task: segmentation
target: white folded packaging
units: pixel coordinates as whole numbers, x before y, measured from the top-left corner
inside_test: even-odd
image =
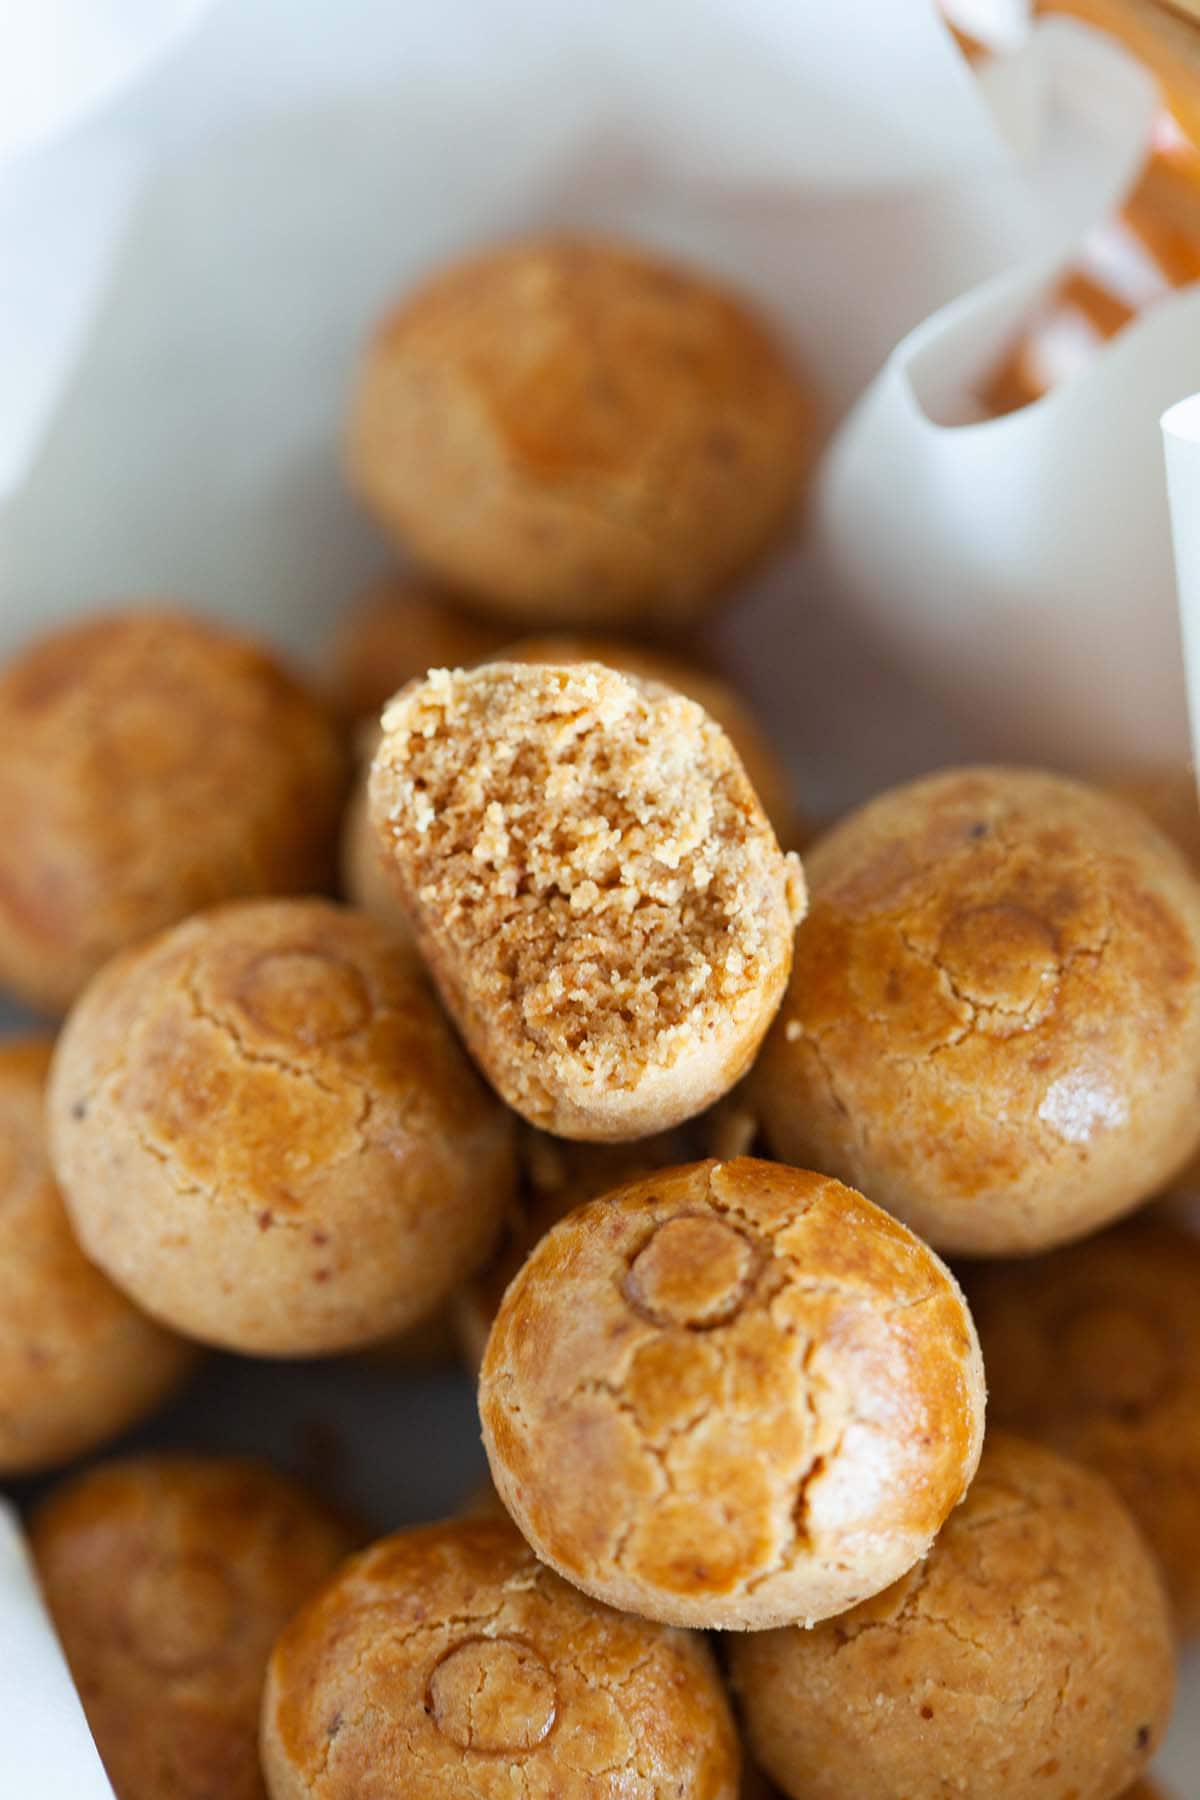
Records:
[[[0,644],[106,596],[173,591],[310,645],[333,605],[380,556],[337,481],[336,430],[348,370],[365,326],[392,292],[443,255],[506,232],[562,222],[637,232],[722,270],[761,297],[841,412],[892,354],[830,456],[819,509],[823,585],[964,710],[979,745],[1084,767],[1184,753],[1183,693],[1157,414],[1200,384],[1200,338],[1187,294],[1148,318],[1075,381],[1015,417],[947,426],[948,398],[1010,334],[1031,298],[1131,184],[1148,141],[1151,88],[1123,55],[1083,29],[1051,20],[980,88],[925,0],[701,0],[563,8],[543,0],[454,0],[435,8],[383,8],[366,0],[222,0],[186,35],[201,4],[71,0],[92,33],[118,23],[102,84],[87,57],[58,61],[40,44],[9,142],[0,134],[0,531]],[[97,113],[97,85],[119,97]]]
[[[15,1512],[0,1499],[0,1724],[3,1728],[3,1750],[0,1754],[0,1792],[27,1800],[113,1800],[113,1794],[95,1750],[65,1663],[47,1620]]]
[[[338,478],[338,431],[348,376],[367,325],[399,287],[456,250],[518,231],[562,224],[637,234],[722,272],[756,296],[821,383],[833,418],[851,409],[827,456],[816,509],[820,577],[793,560],[741,618],[770,621],[770,636],[742,628],[738,654],[757,668],[781,732],[833,682],[810,633],[802,666],[785,653],[825,591],[915,673],[969,711],[974,743],[1082,767],[1185,754],[1183,684],[1158,414],[1200,386],[1200,297],[1181,293],[1123,336],[1071,383],[1011,418],[958,426],[958,401],[1089,228],[1118,205],[1144,158],[1154,104],[1149,82],[1114,46],[1067,22],[1049,22],[980,85],[926,0],[579,0],[445,0],[405,6],[370,0],[67,0],[26,9],[25,66],[6,38],[0,133],[0,651],[52,620],[128,594],[178,594],[309,650],[341,601],[384,557]],[[0,1691],[3,1740],[14,1792],[47,1800],[93,1792],[78,1734],[36,1732],[12,1692]],[[1200,618],[1200,453],[1185,409],[1171,470],[1185,608]],[[11,1657],[46,1640],[28,1582],[0,1588],[0,1642]]]

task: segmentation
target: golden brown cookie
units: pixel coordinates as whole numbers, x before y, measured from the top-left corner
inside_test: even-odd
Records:
[[[810,1631],[791,1629],[743,1636],[729,1645],[732,1669],[752,1752],[792,1800],[917,1800],[951,1794],[991,1800],[1037,1795],[1047,1800],[1115,1800],[1149,1762],[1167,1726],[1175,1680],[1167,1609],[1156,1569],[1130,1517],[1106,1482],[1036,1445],[990,1431],[978,1474],[962,1506],[946,1524],[925,1561],[882,1594]]]
[[[1161,1563],[1179,1631],[1191,1635],[1200,1629],[1200,1245],[1191,1234],[1160,1220],[1136,1219],[1102,1235],[1031,1261],[980,1266],[970,1271],[969,1291],[985,1357],[993,1420],[1086,1463],[1109,1479],[1125,1501]]]
[[[200,618],[161,609],[109,614],[58,631],[36,642],[0,672],[0,982],[21,998],[48,1011],[64,1012],[89,978],[116,951],[212,902],[243,895],[301,892],[327,887],[333,878],[337,824],[348,770],[340,737],[318,700],[256,644]]]
[[[370,813],[422,951],[471,1050],[503,1098],[532,1123],[557,1135],[595,1140],[632,1138],[667,1129],[702,1111],[740,1078],[755,1054],[786,985],[795,922],[803,911],[803,881],[795,857],[784,857],[729,741],[692,700],[592,663],[561,667],[494,663],[468,673],[440,671],[406,690],[388,708],[370,779]]]
[[[1092,1231],[1161,1189],[1195,1150],[1200,1134],[1200,884],[1175,849],[1136,811],[1084,784],[1029,770],[981,767],[941,773],[884,794],[829,831],[806,857],[812,908],[797,938],[790,987],[748,1086],[773,1153],[853,1182],[940,1248],[970,1256],[1034,1252]]]
[[[266,1800],[257,1749],[257,1727],[268,1654],[283,1625],[354,1547],[350,1529],[295,1484],[260,1464],[233,1459],[157,1455],[102,1465],[57,1490],[32,1516],[31,1540],[39,1578],[102,1759],[121,1800]]]
[[[394,1794],[410,1800],[729,1800],[737,1796],[739,1755],[734,1726],[708,1650],[701,1639],[614,1612],[582,1596],[541,1565],[508,1522],[473,1518],[398,1533],[357,1556],[286,1628],[271,1658],[263,1709],[262,1752],[270,1800],[358,1800]]]
[[[1107,790],[1137,807],[1181,850],[1195,873],[1200,873],[1200,804],[1198,800],[1196,775],[1190,767],[1180,764],[1117,777],[1105,783]],[[1173,1187],[1189,1190],[1200,1188],[1200,1155],[1200,1150],[1172,1179]]]
[[[430,668],[472,666],[496,654],[509,637],[503,626],[482,622],[456,608],[434,589],[416,577],[395,573],[380,578],[345,612],[329,651],[329,681],[338,710],[350,721],[377,720],[384,703],[411,679],[423,677]]]
[[[195,1348],[144,1317],[82,1254],[74,1238],[46,1156],[42,1096],[53,1046],[46,1040],[0,1044],[0,1478],[33,1472],[61,1463],[112,1438],[158,1406],[188,1376],[196,1360]]]
[[[836,1181],[746,1157],[661,1171],[576,1211],[541,1240],[505,1294],[481,1366],[479,1406],[492,1477],[512,1516],[543,1560],[596,1598],[670,1623],[743,1630],[827,1617],[888,1585],[920,1558],[971,1480],[983,1438],[983,1370],[971,1317],[951,1274],[908,1230]]]
[[[673,689],[696,701],[728,736],[782,845],[800,849],[809,834],[797,808],[791,777],[746,700],[721,676],[682,656],[613,638],[558,635],[522,639],[503,650],[506,660],[566,665],[590,660]]]
[[[518,1133],[518,1155],[522,1170],[521,1190],[493,1256],[484,1267],[455,1293],[450,1306],[458,1344],[468,1368],[477,1372],[503,1293],[536,1243],[555,1224],[579,1206],[651,1172],[691,1160],[695,1153],[690,1132],[678,1129],[623,1143],[604,1144],[570,1142],[522,1126]]]
[[[631,246],[544,238],[494,251],[443,271],[382,321],[367,350],[349,420],[348,461],[352,484],[384,530],[439,580],[501,616],[535,624],[667,629],[692,620],[766,551],[790,522],[817,449],[816,406],[768,332],[745,304],[707,279]]]
[[[201,914],[113,962],[88,988],[63,1028],[51,1078],[49,1117],[54,1165],[82,1245],[113,1280],[154,1314],[199,1339],[261,1355],[328,1352],[380,1339],[428,1315],[486,1257],[514,1188],[512,1121],[475,1073],[444,1020],[416,958],[370,917],[318,900],[239,902]]]

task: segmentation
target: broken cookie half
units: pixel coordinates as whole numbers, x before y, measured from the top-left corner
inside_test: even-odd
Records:
[[[391,702],[370,777],[370,812],[386,868],[448,1007],[493,1086],[527,1120],[561,1136],[597,1140],[632,1138],[670,1127],[710,1106],[745,1073],[780,1003],[791,965],[793,935],[805,905],[798,860],[784,855],[729,739],[696,703],[666,688],[590,662],[568,666],[495,663],[469,672],[436,670]]]

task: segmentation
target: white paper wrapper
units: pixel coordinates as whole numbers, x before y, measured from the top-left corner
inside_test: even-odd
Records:
[[[3,1746],[0,1755],[0,1792],[24,1800],[114,1800],[54,1633],[49,1624],[17,1520],[11,1509],[0,1499],[0,1697],[0,1721],[3,1725]]]
[[[1193,765],[1200,769],[1200,394],[1175,403],[1163,416],[1162,424],[1173,535],[1175,570],[1179,598],[1187,689],[1189,700]],[[1190,341],[1193,347],[1200,328],[1200,308],[1194,295],[1181,311],[1191,328]]]
[[[1067,241],[1062,253],[978,289],[926,320],[902,341],[843,429],[827,461],[819,505],[822,564],[838,593],[905,662],[935,684],[990,752],[1097,773],[1130,764],[1183,760],[1187,753],[1186,697],[1167,493],[1162,474],[1159,420],[1165,406],[1200,387],[1200,290],[1184,290],[1142,317],[1074,378],[1016,414],[969,424],[971,388],[987,374],[1077,246]],[[1064,24],[1042,34],[1047,118],[1072,119],[1067,138],[1092,135],[1096,191],[1082,197],[1078,226],[1115,211],[1138,169],[1149,123],[1149,89],[1103,41]],[[1177,434],[1171,488],[1185,615],[1200,607],[1194,521],[1200,513],[1200,474]]]
[[[927,680],[949,667],[951,691],[992,724],[1022,694],[1026,755],[1057,738],[1082,758],[1085,715],[1140,752],[1176,737],[1180,680],[1168,650],[1170,594],[1157,412],[1189,386],[1146,352],[1165,391],[1144,401],[1139,345],[1150,335],[1188,338],[1183,301],[1111,349],[1086,383],[995,427],[950,430],[934,422],[987,346],[1133,178],[1151,106],[1143,78],[1117,53],[1070,26],[1048,26],[981,89],[922,0],[610,0],[604,8],[562,7],[551,0],[444,0],[435,9],[356,0],[218,0],[163,64],[128,86],[155,46],[147,12],[119,105],[99,92],[48,95],[40,131],[74,120],[72,135],[0,167],[0,266],[19,273],[0,292],[0,651],[41,625],[116,596],[171,592],[250,623],[303,651],[320,640],[336,607],[388,554],[344,496],[336,439],[349,375],[365,328],[395,291],[448,253],[515,231],[559,222],[632,232],[718,269],[755,294],[814,372],[836,417],[892,357],[838,441],[822,496],[822,543],[858,616]],[[828,616],[803,564],[785,561],[732,624],[739,657],[754,669],[778,730],[840,801],[917,763],[960,753],[960,739],[879,656]],[[68,1729],[43,1737],[38,1777],[19,1786],[24,1800],[91,1795],[95,1763]],[[0,1643],[41,1656],[45,1628],[14,1589],[0,1588]],[[0,1744],[11,1738],[24,1689],[0,1681]],[[1136,502],[1124,541],[1108,480]],[[1145,622],[1130,632],[1129,593],[1149,595]],[[1037,654],[1013,657],[1010,639],[1028,632]]]

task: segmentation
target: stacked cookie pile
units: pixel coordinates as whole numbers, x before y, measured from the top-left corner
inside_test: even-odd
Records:
[[[373,337],[352,409],[349,464],[356,489],[422,572],[389,578],[345,622],[323,698],[255,645],[169,607],[113,613],[40,641],[0,676],[0,974],[13,993],[64,1017],[60,1033],[0,1053],[0,1475],[45,1471],[95,1449],[172,1396],[206,1346],[256,1358],[413,1351],[422,1332],[451,1329],[473,1373],[494,1489],[452,1519],[362,1545],[362,1530],[275,1472],[231,1459],[153,1456],[97,1464],[38,1501],[30,1530],[48,1601],[120,1799],[721,1800],[774,1791],[797,1800],[929,1800],[950,1794],[1112,1800],[1137,1789],[1170,1716],[1176,1642],[1200,1624],[1200,1248],[1165,1209],[1117,1223],[1180,1185],[1200,1148],[1200,883],[1193,863],[1137,802],[1045,772],[980,766],[886,791],[807,847],[786,777],[747,705],[704,660],[697,623],[786,530],[817,449],[816,408],[769,331],[721,288],[639,251],[560,241],[522,245],[452,269],[402,305]]]

